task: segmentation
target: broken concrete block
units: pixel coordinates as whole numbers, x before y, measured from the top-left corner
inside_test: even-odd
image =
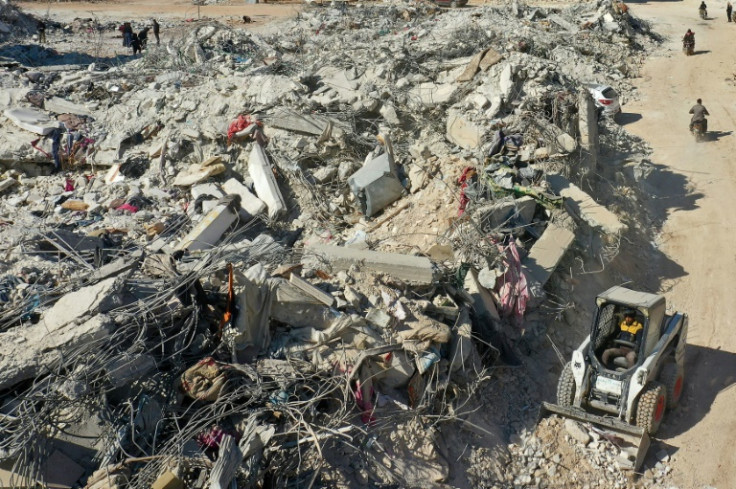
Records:
[[[618,234],[626,228],[625,224],[621,223],[616,215],[603,206],[594,201],[592,197],[588,194],[561,175],[548,175],[547,180],[552,190],[559,195],[565,198],[564,202],[566,208],[571,214],[588,223],[591,227],[600,229],[609,234]]]
[[[96,342],[108,336],[113,331],[113,323],[107,315],[100,314],[78,324],[74,321],[68,321],[69,316],[78,316],[84,314],[84,310],[77,304],[67,304],[65,318],[52,317],[47,312],[39,323],[21,328],[15,328],[0,334],[0,391],[10,388],[20,382],[31,379],[57,365],[71,352],[82,354],[96,347]],[[93,285],[79,290],[92,289]],[[50,311],[57,310],[56,306]],[[86,302],[80,298],[79,302]]]
[[[84,474],[85,470],[73,460],[58,450],[56,450],[42,463],[40,472],[37,480],[30,480],[22,474],[16,472],[12,469],[16,461],[11,459],[0,462],[0,488],[24,488],[47,487],[51,489],[68,489],[75,486],[80,477]]]
[[[184,481],[178,477],[172,472],[167,470],[159,476],[156,480],[152,485],[152,489],[184,489]]]
[[[191,191],[192,199],[196,200],[199,197],[203,195],[209,195],[218,199],[223,197],[223,193],[218,187],[218,186],[212,183],[207,183],[205,184],[200,184],[192,186]]]
[[[421,103],[427,107],[433,107],[445,104],[449,102],[457,91],[457,86],[453,84],[438,84],[431,82],[421,83],[410,90],[410,96],[418,98]]]
[[[205,180],[215,175],[222,173],[226,171],[225,165],[220,163],[211,165],[206,165],[203,163],[198,165],[193,165],[184,172],[178,174],[172,183],[176,186],[189,186]]]
[[[17,180],[16,180],[12,178],[8,178],[1,181],[0,182],[0,193],[8,189],[17,183]]]
[[[305,247],[305,252],[318,256],[330,263],[337,270],[347,270],[354,265],[378,272],[387,274],[397,279],[403,280],[411,283],[424,284],[432,283],[434,279],[434,269],[431,261],[425,257],[398,254],[386,253],[335,246],[316,244],[312,244]]]
[[[522,265],[528,277],[542,285],[545,284],[568,249],[574,240],[575,235],[570,231],[551,222],[540,239],[534,244],[528,256],[522,261]]]
[[[571,419],[566,419],[564,425],[566,430],[571,437],[586,446],[590,443],[591,437],[588,432],[581,427],[577,422]]]
[[[308,295],[288,282],[284,281],[279,284],[274,301],[272,305],[271,314],[272,319],[285,324],[295,327],[311,327],[320,330],[327,329],[332,323],[336,317],[330,309],[312,296]]]
[[[473,300],[473,308],[478,315],[486,315],[495,320],[500,322],[500,316],[497,309],[496,304],[491,294],[486,288],[481,285],[478,275],[478,273],[475,269],[471,269],[467,274],[464,283],[464,287]]]
[[[302,291],[318,300],[319,301],[329,307],[333,306],[335,302],[335,298],[331,295],[314,286],[297,275],[296,273],[292,272],[290,276],[290,283]]]
[[[145,354],[130,356],[126,354],[116,357],[106,365],[105,370],[111,383],[114,388],[129,384],[138,379],[143,377],[156,368],[155,360],[152,356]]]
[[[465,149],[476,149],[480,147],[484,130],[480,127],[466,119],[462,113],[458,112],[449,112],[446,126],[446,136],[449,141]]]
[[[268,216],[273,219],[286,210],[286,205],[268,160],[266,153],[260,145],[254,144],[250,154],[248,167],[251,178],[253,178],[255,191],[259,198],[263,200],[268,208]]]
[[[507,64],[502,71],[499,78],[499,88],[504,100],[509,101],[512,95],[512,91],[515,83],[514,80],[514,69],[511,64]]]
[[[387,313],[380,309],[376,308],[369,308],[364,318],[370,323],[374,325],[383,329],[387,328],[391,325],[393,321],[393,317]]]
[[[238,217],[227,204],[218,204],[215,208],[210,211],[187,235],[179,244],[176,248],[178,250],[187,250],[192,251],[209,249],[215,246],[222,236]]]
[[[366,164],[348,179],[348,183],[353,193],[360,204],[361,210],[368,217],[375,215],[385,207],[398,199],[402,196],[404,189],[397,177],[393,159],[389,153],[384,153]]]
[[[53,120],[45,113],[39,110],[28,108],[5,109],[4,115],[20,128],[41,135],[46,135],[55,129],[59,127],[59,123]]]
[[[346,123],[336,119],[318,115],[309,115],[301,114],[289,109],[282,109],[274,115],[266,118],[265,119],[269,126],[276,128],[309,135],[320,136],[324,133],[327,128],[331,126],[332,134],[337,137],[345,133],[350,131],[350,126]]]
[[[570,153],[577,149],[577,143],[575,139],[571,136],[566,133],[562,133],[557,136],[556,140],[561,150],[565,152]]]
[[[266,204],[256,196],[244,185],[234,178],[231,178],[222,185],[222,189],[229,195],[237,195],[240,199],[240,207],[251,216],[257,216],[266,210]]]
[[[53,97],[44,101],[44,108],[49,111],[58,114],[68,113],[72,114],[88,116],[92,116],[92,113],[84,107],[59,97]]]
[[[330,181],[334,179],[337,175],[338,171],[337,167],[331,166],[325,166],[313,171],[312,175],[318,183],[325,183]]]
[[[396,126],[400,125],[401,122],[395,109],[392,105],[388,104],[384,104],[379,111],[381,115],[390,125]]]
[[[471,60],[468,64],[463,72],[456,80],[457,83],[466,82],[472,80],[476,73],[478,72],[481,60],[484,58],[488,49],[485,49],[473,56]]]
[[[503,56],[499,53],[493,49],[489,49],[484,56],[479,64],[480,71],[486,71],[493,66],[502,60]]]

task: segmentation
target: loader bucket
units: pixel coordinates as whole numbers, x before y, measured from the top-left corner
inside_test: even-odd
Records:
[[[543,402],[539,412],[539,421],[553,413],[565,418],[569,418],[582,423],[591,425],[599,434],[619,447],[622,452],[617,462],[622,469],[637,471],[643,462],[650,445],[650,438],[644,429],[624,422],[617,418],[594,415],[579,408],[565,407],[554,404]]]

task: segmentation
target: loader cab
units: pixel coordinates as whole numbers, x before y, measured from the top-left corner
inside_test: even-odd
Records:
[[[653,350],[662,333],[662,328],[664,321],[666,306],[664,297],[653,294],[638,292],[618,286],[610,289],[598,296],[596,300],[598,308],[591,332],[591,340],[589,354],[591,362],[600,369],[604,369],[618,377],[626,376],[628,372],[632,371],[644,361]],[[637,336],[635,347],[636,356],[634,365],[629,369],[625,355],[610,355],[608,365],[603,364],[603,354],[608,349],[617,349],[625,345],[617,341],[621,324],[624,320],[627,311],[634,311],[634,320],[642,324],[644,329]]]

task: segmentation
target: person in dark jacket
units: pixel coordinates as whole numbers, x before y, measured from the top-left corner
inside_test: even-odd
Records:
[[[141,43],[139,39],[138,38],[137,34],[133,33],[132,35],[131,46],[133,48],[133,52],[134,56],[139,53],[141,52]]]
[[[156,42],[158,46],[160,43],[159,33],[160,31],[160,27],[158,23],[155,19],[152,19],[153,33],[156,39]]]
[[[123,25],[123,46],[126,47],[131,47],[133,32],[131,24],[129,22],[125,22]]]
[[[45,35],[46,26],[45,22],[43,20],[39,20],[37,23],[37,28],[39,40],[39,43],[45,43],[46,41],[46,33]]]
[[[140,43],[141,50],[146,48],[149,28],[147,27],[146,27],[138,33],[138,39]]]

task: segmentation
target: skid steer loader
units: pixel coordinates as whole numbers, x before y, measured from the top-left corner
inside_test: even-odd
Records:
[[[572,360],[565,365],[558,382],[557,391],[557,404],[543,403],[540,412],[540,418],[552,413],[590,424],[606,438],[620,446],[622,456],[618,462],[625,469],[638,470],[649,448],[650,436],[657,432],[666,410],[677,406],[682,392],[684,373],[684,355],[688,325],[687,315],[682,313],[667,314],[665,297],[658,295],[633,291],[616,285],[601,294],[596,299],[597,309],[590,334],[572,354]],[[636,343],[619,339],[620,326],[626,315],[632,315],[644,327],[636,337]],[[607,353],[609,364],[603,364],[603,354],[607,349],[618,350],[612,359],[612,350]],[[634,364],[630,368],[625,353],[634,351]]]

